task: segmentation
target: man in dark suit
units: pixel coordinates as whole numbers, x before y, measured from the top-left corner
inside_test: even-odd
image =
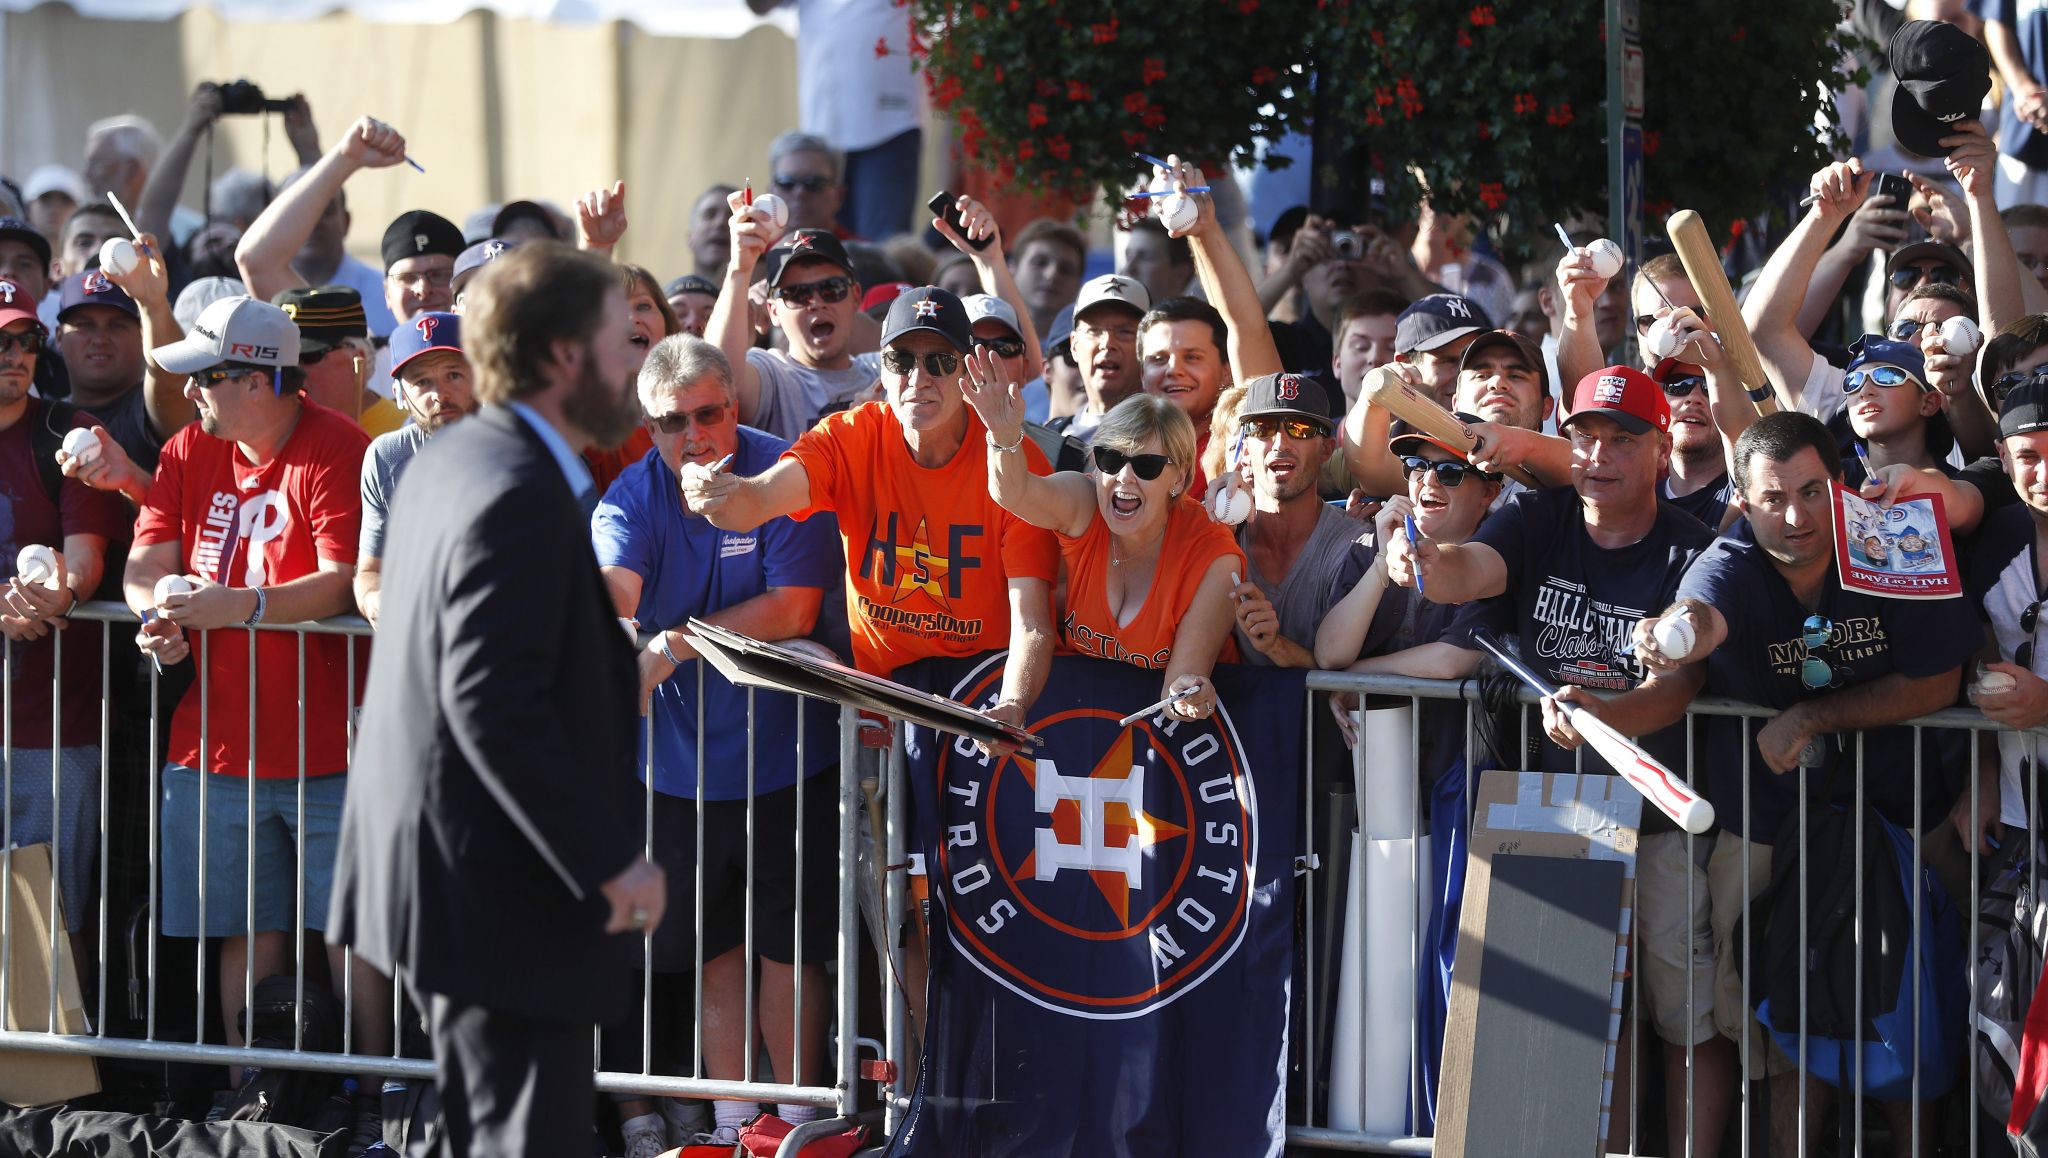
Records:
[[[466,342],[484,411],[425,447],[402,480],[387,538],[382,608],[343,830],[333,914],[338,938],[385,971],[400,966],[430,1020],[452,1158],[587,1153],[591,1127],[593,1026],[627,1013],[630,963],[664,911],[664,874],[641,856],[640,791],[634,775],[637,680],[632,651],[618,631],[590,545],[589,515],[597,497],[579,453],[588,445],[618,446],[638,421],[628,314],[613,267],[557,244],[534,244],[505,257],[469,286]]]

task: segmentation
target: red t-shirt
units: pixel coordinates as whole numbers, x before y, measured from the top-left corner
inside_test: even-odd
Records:
[[[1229,528],[1212,520],[1198,502],[1184,494],[1172,504],[1151,587],[1130,623],[1119,626],[1107,600],[1107,579],[1111,564],[1112,535],[1098,513],[1081,537],[1058,540],[1069,571],[1064,604],[1060,619],[1062,649],[1152,669],[1166,668],[1180,621],[1189,608],[1210,566],[1218,557],[1233,557],[1240,576],[1249,570]],[[1238,658],[1233,638],[1226,634],[1219,662],[1235,662]]]
[[[0,433],[0,577],[15,577],[18,554],[24,546],[42,543],[61,553],[65,534],[91,534],[106,537],[111,548],[128,536],[126,503],[116,494],[94,490],[73,479],[63,479],[56,504],[51,502],[36,460],[30,430],[48,420],[48,404],[31,396],[23,417]],[[12,650],[12,747],[46,749],[51,745],[53,669],[57,648],[62,647],[61,745],[69,747],[98,743],[102,644],[99,624],[76,619],[63,628],[50,630],[42,639],[26,644],[4,644]],[[88,429],[95,425],[90,416],[78,412],[69,426]]]
[[[1008,578],[1056,579],[1059,562],[1056,537],[1003,510],[988,493],[986,430],[970,409],[964,444],[948,463],[938,468],[920,467],[912,458],[900,424],[885,402],[873,402],[823,418],[785,453],[805,467],[812,506],[796,518],[824,509],[837,513],[848,567],[846,598],[856,667],[885,676],[900,666],[931,656],[964,656],[1008,645]],[[1027,439],[1022,450],[1035,474],[1050,471],[1044,455]]]
[[[260,468],[250,464],[236,444],[204,433],[196,421],[180,430],[164,448],[153,486],[136,523],[135,548],[178,541],[182,571],[231,587],[275,586],[315,573],[320,558],[352,564],[357,560],[360,521],[359,472],[369,438],[350,418],[306,400],[296,426],[276,458]],[[183,697],[173,718],[169,758],[188,767],[246,776],[250,767],[249,681],[254,678],[256,703],[255,772],[261,778],[294,778],[300,769],[298,716],[304,702],[305,770],[310,776],[346,771],[350,639],[317,633],[305,636],[303,697],[299,682],[300,645],[293,631],[257,631],[253,674],[249,632],[222,629],[191,634],[192,660],[206,676]],[[354,640],[359,699],[368,651],[368,640]],[[206,688],[206,763],[200,756],[201,686]]]

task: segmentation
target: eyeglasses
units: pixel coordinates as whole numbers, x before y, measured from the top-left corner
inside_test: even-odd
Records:
[[[2038,625],[2039,615],[2044,601],[2038,600],[2026,606],[2019,619],[2019,627],[2030,638],[2022,642],[2015,651],[2014,662],[2021,667],[2031,669],[2034,649],[2033,636]]]
[[[975,338],[973,344],[978,349],[987,349],[993,351],[997,357],[1010,358],[1020,356],[1024,350],[1023,342],[1013,339],[989,338]]]
[[[1696,390],[1705,389],[1705,378],[1700,375],[1681,375],[1660,381],[1660,386],[1668,398],[1676,399],[1688,396]]]
[[[849,277],[837,276],[815,282],[776,289],[776,297],[784,305],[793,308],[802,308],[810,303],[814,294],[824,303],[837,303],[846,299],[854,282]]]
[[[1312,420],[1299,419],[1258,418],[1245,421],[1242,425],[1242,431],[1247,436],[1264,440],[1272,440],[1282,433],[1299,441],[1326,436],[1327,432],[1324,426]]]
[[[2010,371],[1997,377],[1991,384],[1991,391],[1994,402],[2002,402],[2006,394],[2019,387],[2030,383],[2048,381],[2048,365],[2031,369]]]
[[[202,388],[214,388],[234,379],[264,372],[258,369],[249,367],[218,367],[201,371],[192,375],[192,381]]]
[[[1439,483],[1446,488],[1458,487],[1470,473],[1485,478],[1486,473],[1467,463],[1448,460],[1432,460],[1417,456],[1404,456],[1400,459],[1404,476],[1412,476],[1424,470],[1434,470]]]
[[[1860,391],[1867,383],[1885,387],[1895,387],[1912,383],[1924,390],[1928,388],[1910,373],[1896,366],[1881,364],[1862,369],[1852,370],[1845,375],[1843,389],[1845,394],[1853,394]]]
[[[30,329],[25,331],[15,332],[0,331],[0,356],[15,350],[32,357],[40,353],[44,344],[43,336],[38,330]]]
[[[820,193],[834,185],[833,178],[813,175],[804,177],[778,176],[773,179],[773,184],[776,189],[785,193],[793,192],[800,189],[809,193]]]
[[[1893,287],[1903,290],[1911,289],[1923,282],[1942,284],[1957,284],[1961,279],[1959,271],[1947,265],[1932,265],[1903,267],[1893,272],[1888,279]]]
[[[1163,454],[1147,454],[1129,455],[1110,448],[1097,446],[1092,449],[1094,462],[1102,475],[1116,475],[1128,464],[1140,480],[1151,481],[1157,479],[1168,466],[1172,465],[1172,458]]]
[[[923,354],[922,363],[928,375],[943,377],[953,375],[959,368],[960,358],[957,353],[950,351],[932,351]],[[919,356],[913,351],[892,349],[881,351],[880,361],[883,368],[893,373],[908,376],[919,363]]]
[[[722,424],[731,404],[715,404],[693,410],[650,416],[649,422],[663,434],[673,435],[683,433],[692,422],[700,429]]]
[[[407,274],[387,273],[387,279],[405,288],[415,288],[422,285],[432,289],[447,289],[452,285],[453,271],[434,270]]]
[[[1923,328],[1939,329],[1939,323],[1910,318],[1898,318],[1893,321],[1887,330],[1887,336],[1896,341],[1910,341]]]
[[[1827,662],[1810,654],[1813,649],[1832,646],[1832,639],[1836,625],[1826,616],[1814,615],[1805,619],[1802,630],[1802,641],[1809,653],[1801,665],[1801,682],[1807,689],[1829,688],[1834,678],[1833,669]]]

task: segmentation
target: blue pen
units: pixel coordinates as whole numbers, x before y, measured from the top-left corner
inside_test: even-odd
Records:
[[[1166,161],[1142,152],[1134,152],[1134,156],[1143,161],[1159,168],[1171,171],[1172,166]]]
[[[1189,186],[1184,190],[1166,190],[1142,191],[1130,194],[1130,199],[1140,199],[1166,196],[1176,192],[1183,192],[1189,194],[1206,193],[1211,191],[1211,186],[1207,185]]]
[[[1404,515],[1405,530],[1411,546],[1419,542],[1420,536],[1412,515]],[[1422,578],[1418,567],[1415,572],[1415,587],[1419,597],[1426,598]]]
[[[728,454],[712,465],[710,468],[712,472],[717,473],[725,471],[731,464],[735,456],[734,454]]]
[[[406,163],[418,172],[424,174],[426,171],[422,165],[407,154],[404,158]]]
[[[1865,484],[1875,480],[1875,471],[1866,454],[1862,445],[1859,443],[1854,446],[1856,456],[1865,474]]]

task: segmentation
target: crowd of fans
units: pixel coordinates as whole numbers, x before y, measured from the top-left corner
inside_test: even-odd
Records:
[[[1191,225],[1136,224],[1117,272],[1084,280],[1089,240],[1071,223],[1037,219],[1006,237],[991,209],[964,195],[930,235],[862,240],[842,216],[842,154],[815,136],[779,137],[763,189],[713,186],[690,203],[692,268],[672,278],[619,263],[628,344],[594,353],[592,373],[634,373],[646,421],[623,447],[588,454],[592,545],[617,614],[637,636],[656,855],[703,872],[653,939],[653,973],[703,972],[702,1072],[739,1080],[761,1045],[778,1080],[811,1085],[821,1076],[836,873],[833,720],[823,705],[739,691],[694,660],[688,618],[815,649],[885,676],[921,658],[1010,651],[991,715],[1025,723],[1055,651],[1154,669],[1178,716],[1209,716],[1217,662],[1460,678],[1480,668],[1473,631],[1494,631],[1562,690],[1523,745],[1495,744],[1499,765],[1569,771],[1583,758],[1561,702],[1585,707],[1692,777],[1721,820],[1701,843],[1648,815],[1641,846],[1636,1011],[1662,1045],[1670,1128],[1717,1152],[1751,1025],[1731,937],[1797,801],[1789,770],[1862,766],[1869,802],[1898,824],[1920,817],[1925,861],[1958,898],[2028,824],[2024,730],[2048,722],[2048,657],[2033,654],[2048,572],[2048,290],[2039,253],[2048,215],[1983,125],[1949,126],[1940,169],[1878,194],[1875,170],[1851,160],[1812,174],[1810,204],[1745,289],[1744,308],[1780,412],[1761,417],[1673,255],[1608,278],[1580,243],[1512,276],[1467,219],[1397,225],[1360,206],[1290,214],[1248,265],[1201,192]],[[571,243],[608,256],[629,226],[624,185],[595,188],[569,214],[519,201],[463,224],[419,208],[383,230],[379,269],[346,253],[350,177],[405,162],[398,131],[363,117],[322,152],[303,101],[284,118],[301,165],[275,189],[228,184],[202,219],[175,205],[194,137],[219,110],[207,85],[168,147],[134,117],[97,125],[87,146],[88,183],[49,178],[0,195],[0,566],[32,544],[55,549],[54,576],[6,583],[14,841],[58,839],[67,924],[157,891],[163,933],[222,939],[216,998],[226,1041],[240,1044],[243,981],[292,969],[295,929],[322,929],[366,648],[338,636],[224,630],[358,613],[376,624],[386,524],[413,455],[478,408],[461,334],[465,287],[517,247]],[[1966,598],[1908,602],[1845,589],[1836,568],[1831,483],[1886,500],[1938,493],[1966,566]],[[102,767],[100,627],[68,613],[93,597],[124,600],[143,623],[110,642],[116,796],[162,758],[160,881],[96,880]],[[619,1099],[624,1142],[634,1156],[741,1123],[757,1106]],[[2012,680],[1975,703],[2004,729],[1977,766],[1950,736],[1897,725],[1959,701],[1972,666]],[[329,968],[365,1054],[392,1048],[392,982],[335,954]],[[1400,422],[1362,396],[1372,374],[1434,396],[1478,436],[1470,452]],[[1465,769],[1463,712],[1423,712],[1420,773],[1433,783]],[[1702,692],[1775,708],[1767,725],[1717,717],[1689,740],[1683,713]],[[101,262],[122,217],[87,190],[109,190],[137,209],[139,261]],[[1791,1060],[1758,1038],[1747,1076],[1796,1090]],[[654,1059],[691,1073],[686,1027],[656,1026]],[[609,1067],[638,1068],[638,1021],[604,1039]],[[1179,158],[1151,174],[1159,188],[1200,189],[1210,177]],[[1693,628],[1694,648],[1668,655],[1655,626],[1676,616]],[[155,695],[171,720],[158,754],[140,730]],[[1771,1132],[1789,1144],[1796,1098],[1774,1097]],[[1956,351],[1959,317],[1991,335],[1979,352]],[[1333,724],[1356,740],[1355,697],[1335,696]],[[1991,24],[1999,67],[2018,49]]]

